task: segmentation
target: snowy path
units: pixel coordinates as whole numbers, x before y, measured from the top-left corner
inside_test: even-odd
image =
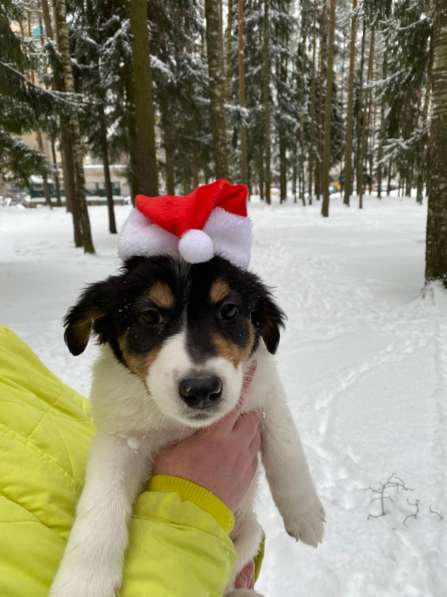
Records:
[[[425,211],[409,200],[368,201],[364,212],[335,205],[329,222],[321,219],[317,208],[252,206],[255,240],[253,267],[273,287],[289,319],[278,357],[293,413],[299,426],[328,517],[326,541],[317,551],[294,543],[284,532],[265,485],[260,488],[259,513],[267,535],[267,554],[259,589],[270,597],[446,597],[447,588],[447,295],[435,287],[422,299]],[[63,344],[60,320],[84,283],[100,279],[117,269],[114,241],[105,231],[105,209],[95,208],[91,214],[99,255],[90,258],[72,249],[69,221],[63,212],[0,210],[0,321],[13,327],[58,375],[86,394],[89,382],[89,357],[71,358]],[[370,513],[377,513],[378,503],[369,504],[373,496],[367,488],[384,482],[396,472],[413,491],[387,494],[396,501],[386,501],[390,515],[367,520]],[[404,518],[416,510],[406,500],[420,500],[419,518]],[[119,210],[119,221],[125,217],[126,207]],[[444,515],[443,520],[429,508]],[[88,348],[91,357],[96,347]]]

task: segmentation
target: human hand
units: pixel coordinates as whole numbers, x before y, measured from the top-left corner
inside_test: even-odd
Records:
[[[219,498],[234,512],[241,503],[257,470],[257,456],[261,443],[259,424],[259,415],[255,412],[241,414],[239,405],[220,421],[206,429],[199,431],[192,436],[174,445],[164,449],[159,453],[155,461],[153,473],[180,477],[191,481],[206,488]]]

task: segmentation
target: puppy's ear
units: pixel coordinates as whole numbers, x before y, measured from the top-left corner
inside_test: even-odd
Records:
[[[65,331],[64,336],[65,342],[72,354],[76,356],[82,353],[86,348],[90,335],[93,322],[107,315],[108,310],[105,299],[106,295],[105,291],[108,281],[93,284],[86,289],[81,296],[77,304],[70,308],[65,317],[64,321]]]
[[[283,311],[279,308],[266,288],[262,288],[256,309],[252,315],[252,320],[255,326],[259,331],[270,354],[276,354],[280,339],[280,329],[284,327],[285,315]]]

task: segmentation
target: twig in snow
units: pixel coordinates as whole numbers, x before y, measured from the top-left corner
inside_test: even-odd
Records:
[[[403,519],[403,524],[407,527],[406,521],[411,518],[417,519],[420,511],[420,501],[421,500],[417,499],[413,502],[409,502],[411,501],[407,498],[407,503],[411,506],[412,506],[416,508],[415,512],[406,516],[404,520]]]
[[[432,509],[431,504],[429,507],[429,511],[430,513],[438,516],[440,521],[441,521],[445,518],[444,517],[441,513],[437,511]]]
[[[398,493],[401,491],[413,491],[413,489],[407,487],[404,481],[394,472],[387,480],[376,488],[370,486],[364,490],[369,491],[378,495],[378,497],[373,498],[370,503],[377,501],[380,501],[380,510],[379,514],[369,514],[368,519],[373,518],[379,518],[385,516],[389,513],[385,508],[385,500],[394,501],[392,497],[386,494],[387,491],[394,489]]]

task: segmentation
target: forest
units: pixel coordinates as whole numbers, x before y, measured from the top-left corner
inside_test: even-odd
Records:
[[[331,193],[339,191],[347,208],[362,208],[365,195],[384,201],[391,192],[421,204],[428,199],[426,279],[447,282],[447,5],[442,0],[139,0],[4,0],[0,9],[0,176],[26,183],[32,174],[42,174],[47,204],[61,205],[61,186],[72,218],[75,245],[90,253],[95,251],[86,199],[83,161],[87,152],[103,163],[110,233],[117,232],[109,164],[124,157],[131,194],[187,193],[197,185],[221,177],[244,183],[268,205],[276,192],[280,203],[321,204],[321,216],[329,217]],[[43,134],[50,140],[53,160],[22,142],[22,136],[33,131],[41,147]],[[54,180],[57,197],[50,197],[47,180]],[[57,153],[61,156],[63,180],[58,182]]]
[[[111,350],[93,338],[77,358],[65,346],[64,317],[81,294],[103,279],[103,289],[115,287],[116,275],[133,265],[119,249],[122,227],[134,217],[135,196],[186,195],[200,185],[222,178],[249,186],[248,212],[253,239],[249,270],[259,277],[286,316],[275,358],[290,412],[287,419],[296,424],[326,517],[324,541],[315,550],[290,536],[261,469],[255,510],[265,537],[264,559],[252,595],[275,597],[446,597],[447,564],[447,0],[0,0],[0,459],[0,596],[46,597],[64,549],[82,485],[92,430],[89,399],[96,367]],[[186,568],[199,582],[228,583],[218,571],[232,549],[228,535],[207,510],[200,530],[186,515],[169,522],[178,539],[156,534],[170,519],[162,508],[150,508],[146,482],[133,514],[121,596],[151,593],[154,582],[167,584],[164,594],[192,597],[223,594],[215,589],[192,590],[180,571]],[[131,327],[125,324],[147,314],[129,308],[134,289],[126,284],[115,293],[126,298],[123,308],[98,290],[98,305],[87,309],[78,333],[107,330],[119,339],[112,350],[125,361]],[[172,370],[177,369],[175,347],[195,348],[186,332],[175,324],[167,332],[145,328],[138,341],[173,347]],[[131,367],[119,384],[111,367],[108,403],[150,378],[137,379]],[[193,294],[188,284],[180,303],[161,311],[183,312],[182,325],[205,330],[185,302]],[[255,292],[236,298],[256,329]],[[261,351],[249,354],[272,391],[272,413],[277,405]],[[168,489],[168,499],[191,513],[197,505]],[[140,359],[155,375],[160,352],[156,347]],[[105,551],[86,562],[92,571],[106,562],[104,578],[111,578]],[[290,484],[290,503],[299,504],[300,487]],[[131,418],[139,405],[130,397],[124,402]],[[159,408],[147,390],[144,411]],[[142,537],[158,541],[156,550],[146,549]],[[214,321],[208,298],[203,299],[204,314]],[[73,580],[89,578],[75,565]],[[194,537],[194,549],[183,551],[188,536]],[[140,441],[131,436],[127,443],[132,453]],[[196,295],[206,297],[205,282],[197,275],[201,288]],[[151,276],[143,272],[144,282],[152,292]],[[213,537],[221,555],[208,548]],[[260,416],[265,439],[267,413]],[[285,455],[276,469],[287,470]],[[237,375],[245,370],[238,357]],[[237,278],[247,282],[245,270]]]

